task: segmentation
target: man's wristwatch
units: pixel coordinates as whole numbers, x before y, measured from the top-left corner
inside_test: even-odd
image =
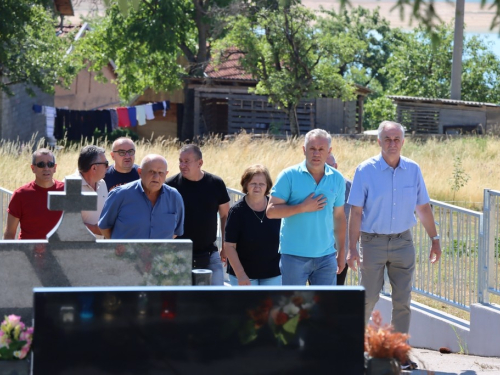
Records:
[[[440,235],[439,234],[433,237],[431,237],[431,240],[439,240],[440,239]]]

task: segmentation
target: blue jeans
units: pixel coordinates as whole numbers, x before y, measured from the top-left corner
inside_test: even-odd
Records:
[[[310,285],[336,285],[337,271],[337,265],[336,252],[322,257],[315,258],[281,254],[280,266],[282,277],[282,281],[283,285],[305,285],[308,280]]]
[[[204,265],[196,265],[201,262],[195,260],[199,258],[195,258],[193,262],[193,269],[208,269],[212,271],[211,285],[220,286],[224,286],[224,280],[223,267],[221,259],[218,251],[214,251],[210,256],[208,263],[206,258],[200,263]]]
[[[282,285],[282,276],[280,275],[278,276],[269,278],[259,279],[250,279],[250,282],[252,286],[271,286]],[[238,279],[234,276],[230,274],[229,275],[229,280],[231,285],[234,286],[238,286]]]

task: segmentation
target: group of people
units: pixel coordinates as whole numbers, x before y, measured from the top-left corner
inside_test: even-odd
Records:
[[[303,149],[305,159],[300,163],[282,170],[274,184],[266,167],[257,163],[246,168],[241,178],[241,185],[244,197],[230,208],[228,192],[222,179],[204,170],[202,152],[197,145],[189,144],[182,147],[179,154],[179,173],[167,179],[168,165],[163,155],[147,154],[139,165],[135,164],[135,143],[126,137],[113,142],[111,156],[115,164],[109,167],[104,148],[88,145],[80,151],[77,174],[82,178],[82,191],[95,191],[99,198],[97,211],[82,212],[83,222],[93,234],[109,239],[190,239],[193,243],[193,268],[212,269],[212,285],[223,285],[223,264],[228,260],[227,268],[231,285],[343,285],[348,268],[361,271],[361,282],[366,292],[366,320],[368,321],[381,289],[386,268],[391,282],[393,307],[392,322],[397,331],[408,332],[410,317],[411,283],[415,265],[415,253],[411,230],[416,223],[415,211],[432,241],[429,258],[431,263],[438,261],[441,254],[440,243],[421,170],[415,162],[401,155],[404,139],[404,129],[399,123],[384,121],[379,126],[378,137],[381,153],[361,163],[357,168],[352,182],[343,177],[332,154],[331,135],[320,128],[306,133]],[[36,180],[15,190],[9,205],[5,239],[14,239],[18,224],[22,224],[19,239],[44,238],[57,223],[62,212],[47,211],[47,192],[63,190],[64,184],[53,179],[57,164],[51,150],[41,149],[33,153],[31,167]],[[216,244],[218,223],[222,232],[223,244],[220,250]]]

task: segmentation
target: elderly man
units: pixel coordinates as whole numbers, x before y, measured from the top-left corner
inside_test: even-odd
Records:
[[[35,176],[35,180],[15,190],[13,194],[7,210],[8,214],[6,227],[3,239],[14,239],[19,225],[21,228],[19,235],[19,239],[46,239],[48,234],[55,226],[61,218],[62,211],[54,211],[48,210],[48,191],[64,191],[64,183],[53,179],[54,174],[57,166],[55,157],[51,151],[44,148],[35,151],[32,155],[32,162],[31,169]]]
[[[344,211],[347,222],[349,219],[350,212],[351,206],[347,202],[351,187],[352,182],[344,177],[345,185],[345,196]],[[348,269],[348,266],[346,265],[341,273],[337,275],[337,285],[344,285]],[[325,163],[338,170],[338,165],[334,155],[330,153]],[[348,236],[346,232],[345,249],[348,249]]]
[[[281,172],[272,190],[267,210],[267,218],[282,218],[280,238],[281,268],[283,285],[305,285],[307,281],[312,285],[336,285],[336,274],[342,272],[345,265],[345,244],[346,222],[344,211],[345,185],[343,176],[325,163],[331,151],[331,136],[323,129],[314,129],[306,134],[303,150],[306,159],[301,163],[288,168]],[[333,243],[336,242],[336,250]]]
[[[91,211],[82,211],[82,218],[84,223],[91,232],[99,239],[104,238],[97,224],[103,207],[108,195],[108,190],[105,182],[103,178],[108,168],[109,163],[106,158],[104,149],[93,145],[88,145],[81,149],[78,159],[78,170],[73,174],[68,177],[80,177],[82,180],[82,192],[96,192],[98,197],[97,202],[97,210]]]
[[[111,157],[114,161],[114,165],[110,166],[106,172],[104,179],[106,183],[108,191],[110,191],[116,187],[139,179],[138,169],[138,165],[134,164],[135,158],[135,144],[131,139],[124,137],[120,137],[113,142],[112,146]]]
[[[366,289],[365,318],[367,322],[379,297],[379,293],[383,285],[385,267],[392,285],[392,323],[396,331],[407,333],[409,329],[410,319],[411,284],[415,266],[415,250],[410,228],[416,225],[415,210],[432,242],[429,257],[431,263],[437,262],[441,255],[440,243],[434,220],[429,198],[420,168],[415,162],[401,155],[401,150],[404,143],[404,129],[400,124],[389,121],[383,121],[378,128],[378,142],[381,148],[381,153],[361,163],[356,169],[348,202],[351,206],[349,225],[349,249],[347,259],[349,266],[355,270],[358,265],[361,270],[361,283]],[[360,238],[360,255],[356,247],[357,238]]]
[[[150,154],[145,156],[138,171],[141,179],[117,187],[111,191],[105,204],[98,225],[106,239],[172,239],[183,234],[184,214],[184,207],[182,198],[178,191],[164,184],[168,171],[167,161],[164,157],[154,154]]]
[[[223,246],[219,254],[216,244],[217,230],[217,214],[219,214],[220,224],[223,239],[225,232],[225,225],[229,209],[229,196],[224,183],[222,179],[201,169],[203,164],[202,153],[198,146],[191,144],[180,148],[179,165],[180,173],[167,180],[167,184],[177,189],[182,196],[186,209],[186,219],[184,227],[184,234],[181,238],[193,240],[193,269],[212,269],[212,285],[223,285],[223,269],[222,262],[226,260]]]

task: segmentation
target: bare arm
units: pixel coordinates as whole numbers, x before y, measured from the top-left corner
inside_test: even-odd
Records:
[[[313,192],[305,200],[299,204],[295,205],[291,205],[287,204],[285,200],[272,196],[269,201],[266,211],[267,217],[271,219],[279,219],[289,217],[300,213],[309,212],[313,212],[318,211],[324,208],[326,204],[326,198],[322,195],[315,197]]]
[[[100,228],[101,234],[107,239],[111,239],[112,229],[113,228],[108,229],[104,229]]]
[[[15,239],[16,234],[17,230],[20,220],[9,213],[8,214],[6,227],[3,238],[5,240],[11,239]]]
[[[356,206],[351,206],[350,217],[348,226],[349,236],[349,247],[347,257],[347,263],[352,270],[356,271],[360,264],[360,259],[358,251],[356,245],[360,236],[360,232],[362,213],[362,207]]]
[[[437,235],[437,231],[432,210],[429,203],[424,204],[416,206],[416,211],[419,218],[426,231],[430,237],[434,237]],[[441,254],[441,248],[439,240],[432,240],[429,258],[432,264],[440,260]]]
[[[344,206],[340,206],[338,207],[334,207],[334,213],[333,211],[334,219],[334,232],[336,244],[337,252],[337,261],[338,265],[337,274],[340,274],[343,270],[345,266],[345,259],[346,261],[345,252],[345,247],[346,223],[346,219],[345,215]]]
[[[233,269],[238,280],[238,285],[251,285],[250,280],[247,275],[239,259],[236,249],[236,243],[225,242],[225,250],[228,258],[230,262],[231,268]]]
[[[222,244],[220,251],[220,254],[221,260],[224,264],[226,261],[226,252],[224,247],[225,229],[227,219],[229,210],[229,202],[219,205],[219,211],[218,209],[220,221],[221,234]]]
[[[98,235],[102,235],[102,233],[100,229],[97,224],[92,224],[84,223],[89,230],[94,234]]]

